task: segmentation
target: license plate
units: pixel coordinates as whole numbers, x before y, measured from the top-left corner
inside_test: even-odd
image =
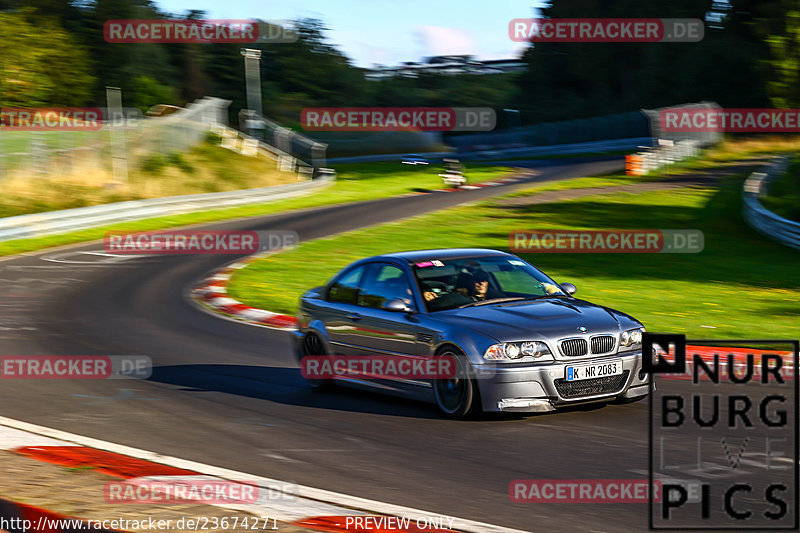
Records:
[[[606,361],[599,363],[593,363],[570,365],[565,367],[565,377],[566,381],[577,381],[623,374],[622,362],[619,358],[614,360]]]

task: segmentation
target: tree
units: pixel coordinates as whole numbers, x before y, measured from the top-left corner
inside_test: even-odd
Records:
[[[163,85],[153,78],[148,76],[139,76],[134,81],[131,100],[132,100],[132,105],[144,111],[157,104],[168,103],[176,101],[175,92],[173,88]]]
[[[34,14],[33,10],[26,9],[16,12],[0,13],[0,106],[14,107],[59,106],[81,106],[90,103],[94,78],[91,74],[88,54],[72,35],[63,30],[54,20]]]
[[[793,6],[782,19],[784,26],[779,33],[767,36],[766,40],[770,50],[770,57],[765,62],[769,72],[768,77],[768,92],[770,101],[775,108],[795,108],[800,107],[800,10]]]
[[[544,16],[552,18],[694,18],[707,21],[703,41],[691,43],[536,43],[527,49],[523,57],[530,67],[519,83],[515,104],[525,111],[527,122],[578,118],[637,109],[660,107],[701,100],[714,100],[726,107],[761,107],[769,104],[768,92],[777,90],[777,86],[770,89],[767,82],[770,77],[765,61],[774,69],[780,67],[788,75],[781,83],[786,89],[793,84],[791,73],[796,71],[789,54],[776,63],[769,63],[771,56],[767,40],[769,35],[786,35],[782,24],[787,6],[797,0],[734,0],[730,2],[703,0],[575,0],[554,2],[543,9]]]

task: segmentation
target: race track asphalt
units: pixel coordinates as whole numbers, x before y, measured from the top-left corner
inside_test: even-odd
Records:
[[[647,402],[578,408],[550,415],[524,417],[498,416],[464,422],[441,419],[434,407],[360,391],[314,394],[308,389],[293,361],[286,332],[222,320],[196,308],[186,297],[187,287],[234,256],[195,255],[117,258],[87,253],[101,251],[102,244],[95,243],[9,258],[0,263],[3,288],[0,300],[0,355],[148,355],[155,366],[150,380],[0,380],[0,412],[2,416],[200,462],[358,496],[531,531],[645,531],[647,526],[646,504],[522,504],[509,501],[508,483],[519,478],[559,479],[596,478],[646,479],[647,466]],[[443,208],[511,191],[517,184],[450,193],[421,194],[213,224],[212,229],[293,230],[306,240]],[[620,169],[621,159],[581,163],[567,161],[541,168],[534,181],[563,179]]]

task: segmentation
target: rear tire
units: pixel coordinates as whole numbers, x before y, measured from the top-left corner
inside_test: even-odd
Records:
[[[448,347],[436,355],[454,357],[457,365],[455,377],[447,379],[436,379],[432,382],[436,404],[440,411],[445,417],[457,419],[466,419],[472,417],[481,412],[481,404],[477,382],[470,375],[469,361],[461,351],[452,347]]]
[[[315,333],[309,333],[304,337],[302,348],[303,356],[324,356],[328,355],[320,338]],[[315,392],[324,392],[332,390],[334,387],[334,381],[327,379],[307,379],[311,389]]]

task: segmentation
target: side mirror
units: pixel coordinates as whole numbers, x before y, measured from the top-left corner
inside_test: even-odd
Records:
[[[574,295],[572,294],[576,293],[577,289],[575,285],[571,283],[560,283],[561,288],[569,295]]]
[[[394,312],[412,312],[411,308],[403,299],[399,298],[396,298],[385,301],[381,306],[383,310]]]

